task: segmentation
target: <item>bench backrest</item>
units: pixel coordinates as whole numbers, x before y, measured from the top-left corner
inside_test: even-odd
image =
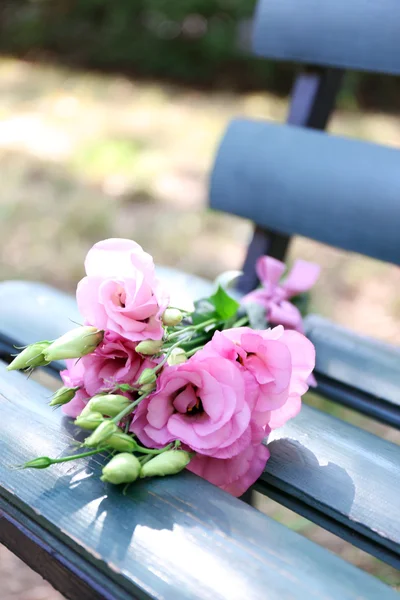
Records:
[[[369,0],[284,0],[260,0],[257,8],[254,31],[254,50],[256,54],[273,59],[291,61],[356,70],[393,74],[400,74],[400,53],[399,49],[400,31],[400,3],[396,0],[381,0],[374,2]]]
[[[328,65],[325,69],[309,67],[296,79],[287,126],[238,119],[230,125],[219,149],[211,179],[210,200],[211,207],[252,219],[256,227],[239,287],[246,293],[257,284],[254,265],[259,255],[267,253],[280,259],[284,258],[291,235],[300,234],[348,250],[358,252],[400,265],[400,249],[398,229],[400,222],[400,150],[305,130],[293,125],[316,129],[324,129],[334,106],[344,67],[389,73],[400,73],[400,5],[394,0],[373,3],[368,0],[325,0],[260,0],[254,22],[254,51],[265,57]]]

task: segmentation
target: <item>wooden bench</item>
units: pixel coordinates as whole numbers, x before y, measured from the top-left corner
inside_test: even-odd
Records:
[[[77,429],[45,403],[49,390],[17,373],[7,373],[0,366],[0,400],[3,414],[0,423],[0,540],[69,598],[217,598],[290,598],[381,599],[398,597],[393,590],[252,508],[187,472],[171,479],[142,481],[128,497],[103,485],[97,477],[102,459],[60,464],[47,471],[17,472],[8,467],[45,452],[53,456],[64,454]],[[255,221],[255,231],[239,286],[243,293],[256,286],[254,260],[264,252],[283,259],[294,233],[399,264],[398,226],[400,222],[400,151],[331,136],[297,127],[325,128],[345,67],[400,73],[399,33],[400,7],[396,1],[336,0],[260,0],[255,21],[255,50],[263,56],[329,66],[323,69],[308,68],[296,79],[288,126],[241,120],[231,123],[217,155],[210,186],[211,206]],[[275,432],[268,440],[272,456],[255,488],[393,566],[400,567],[400,447],[306,405],[298,417]],[[307,319],[307,333],[316,345],[318,393],[392,426],[400,425],[399,349],[356,335],[315,315]],[[14,346],[56,336],[71,328],[71,319],[79,320],[74,298],[42,284],[26,282],[0,283],[0,356],[8,361]],[[184,293],[199,297],[209,292],[210,282],[162,269],[159,273]]]

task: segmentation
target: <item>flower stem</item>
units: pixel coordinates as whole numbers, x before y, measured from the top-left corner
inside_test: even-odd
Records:
[[[197,351],[203,349],[204,345],[199,345],[201,346],[197,346],[190,350],[186,351],[186,355],[188,358],[195,354]]]
[[[191,331],[195,331],[199,329],[203,329],[209,325],[213,325],[217,323],[217,321],[214,317],[210,319],[196,325],[190,325],[186,327],[182,328],[178,331],[172,333],[167,336],[167,340],[169,341],[178,337],[182,334]]]
[[[113,418],[112,417],[111,422],[117,423],[123,419],[126,416],[131,413],[136,406],[152,392],[147,392],[149,393],[144,394],[138,399],[133,402],[124,409]]]
[[[160,449],[151,449],[138,445],[134,450],[143,454],[153,455],[157,455],[162,453],[172,448],[175,444],[171,443],[166,446]]]
[[[249,323],[249,320],[247,316],[244,316],[233,324],[232,327],[232,328],[236,328],[241,327]]]
[[[106,447],[102,447],[102,448],[97,449],[86,452],[57,459],[51,459],[51,464],[54,464],[66,462],[81,458],[87,457],[103,451],[108,449]]]

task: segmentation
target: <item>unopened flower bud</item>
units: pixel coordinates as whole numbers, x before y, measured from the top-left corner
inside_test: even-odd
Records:
[[[139,395],[147,394],[156,388],[155,382],[152,383],[149,383],[141,386],[140,390],[138,391]]]
[[[112,417],[116,416],[125,409],[131,404],[131,400],[122,395],[114,394],[109,394],[107,395],[101,395],[95,396],[88,402],[89,409],[103,414]]]
[[[136,352],[141,354],[150,356],[158,353],[161,349],[163,344],[163,340],[145,340],[138,343],[136,347]]]
[[[32,468],[43,469],[48,467],[52,464],[52,460],[48,457],[42,456],[44,457],[39,457],[25,463],[22,468]]]
[[[59,360],[82,357],[94,351],[103,340],[105,331],[99,330],[95,327],[85,326],[73,329],[50,344],[44,353],[45,359],[48,361]]]
[[[163,324],[166,326],[170,326],[172,327],[176,326],[181,323],[183,316],[180,310],[172,308],[167,308],[163,314],[162,317]]]
[[[142,372],[138,380],[139,385],[143,385],[154,384],[156,381],[156,374],[155,374],[153,369],[147,368],[145,368]]]
[[[120,453],[111,459],[111,460],[102,470],[102,475],[101,479],[102,481],[111,483],[116,485],[126,483],[132,483],[138,478],[140,471],[140,462],[133,454],[125,453]]]
[[[85,446],[90,447],[98,446],[102,444],[106,444],[107,440],[115,433],[119,431],[119,430],[116,424],[110,420],[106,420],[101,423],[85,441],[84,444]]]
[[[134,389],[131,385],[127,384],[118,384],[120,385],[116,386],[119,390],[123,391],[128,392],[134,391]]]
[[[102,414],[98,412],[91,412],[89,411],[84,414],[82,413],[87,409],[88,404],[80,415],[75,419],[74,424],[84,429],[91,430],[95,430],[100,424],[104,422],[104,418]]]
[[[106,443],[107,447],[112,448],[121,452],[132,452],[136,450],[137,444],[133,438],[127,434],[120,432],[115,433],[108,438]]]
[[[183,363],[187,360],[187,356],[185,351],[182,348],[178,347],[172,350],[167,360],[168,365],[173,366],[173,365],[177,365]]]
[[[92,402],[90,401],[107,394],[103,394],[101,393],[94,396],[90,399],[82,410],[79,416],[85,416],[91,413],[92,412],[96,412],[93,408],[93,411],[90,403]]]
[[[169,450],[164,452],[163,452],[144,464],[141,469],[140,476],[141,478],[157,476],[173,475],[180,472],[189,464],[191,457],[189,452],[178,450]]]
[[[15,370],[20,370],[48,365],[48,362],[45,358],[43,352],[50,346],[51,342],[45,341],[41,341],[28,346],[14,358],[14,360],[6,367],[8,371]]]
[[[69,387],[63,386],[57,390],[52,399],[49,405],[52,406],[64,405],[70,402],[74,398],[76,393],[80,389],[78,385],[78,387]]]

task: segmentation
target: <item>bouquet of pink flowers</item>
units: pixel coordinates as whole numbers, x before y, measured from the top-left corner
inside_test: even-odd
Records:
[[[220,286],[211,297],[196,301],[192,312],[169,306],[168,294],[156,277],[152,257],[132,240],[110,239],[97,243],[89,252],[85,260],[86,275],[77,286],[77,302],[85,324],[52,341],[41,341],[26,347],[7,368],[27,370],[47,365],[52,361],[66,360],[67,368],[60,373],[64,383],[51,400],[51,406],[61,406],[66,415],[74,418],[76,425],[91,432],[83,443],[83,451],[58,459],[43,456],[25,463],[24,468],[46,468],[52,464],[100,453],[109,453],[110,460],[103,467],[101,480],[115,484],[130,484],[139,478],[175,474],[186,468],[235,496],[241,496],[262,473],[269,457],[266,440],[271,429],[279,427],[300,411],[302,395],[306,392],[315,361],[314,346],[303,334],[301,312],[289,299],[297,298],[312,286],[318,275],[318,268],[300,260],[283,283],[279,283],[284,267],[280,262],[265,256],[259,260],[258,269],[262,287],[239,302]]]

